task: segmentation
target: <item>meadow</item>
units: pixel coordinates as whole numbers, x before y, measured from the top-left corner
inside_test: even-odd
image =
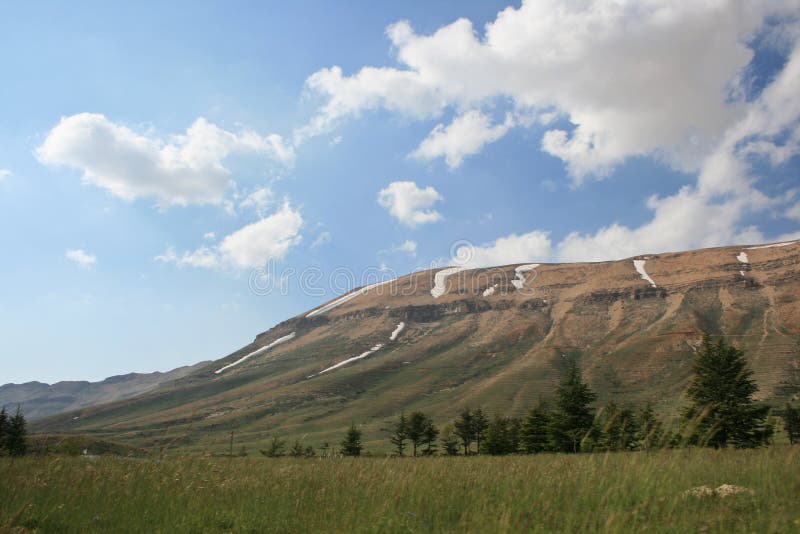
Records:
[[[758,450],[668,450],[653,452],[493,457],[361,458],[268,459],[178,456],[155,459],[49,456],[0,459],[0,532],[557,532],[792,532],[800,529],[800,447],[776,446]],[[700,486],[715,488],[723,484],[738,485],[751,491],[725,497],[686,495],[687,490]]]

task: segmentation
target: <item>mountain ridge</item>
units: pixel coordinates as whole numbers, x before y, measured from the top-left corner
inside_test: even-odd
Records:
[[[441,269],[413,273],[380,285],[370,284],[284,321],[257,335],[251,343],[193,372],[158,391],[42,421],[35,427],[44,431],[83,432],[148,446],[168,436],[189,449],[213,448],[225,433],[235,430],[244,444],[257,446],[276,433],[318,440],[332,439],[352,421],[364,425],[370,439],[378,440],[390,417],[401,410],[424,409],[440,420],[449,420],[460,407],[481,405],[494,412],[520,415],[540,397],[551,393],[567,356],[579,357],[585,375],[603,402],[611,398],[635,404],[653,401],[662,413],[675,413],[688,380],[694,351],[704,332],[728,337],[748,353],[763,400],[778,401],[786,369],[798,363],[795,347],[800,337],[796,318],[800,316],[800,246],[795,242],[753,246],[736,246],[636,256],[624,260],[570,264],[538,264],[519,275],[519,265],[458,270],[442,281]],[[390,340],[401,322],[405,328]]]

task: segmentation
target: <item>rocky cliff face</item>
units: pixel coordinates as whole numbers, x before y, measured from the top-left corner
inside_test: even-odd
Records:
[[[244,444],[262,444],[273,433],[306,437],[312,441],[333,440],[350,421],[364,424],[368,438],[382,438],[387,419],[402,410],[424,409],[443,422],[465,406],[483,406],[487,411],[522,415],[539,397],[551,394],[567,357],[579,357],[585,375],[603,402],[609,399],[637,404],[651,401],[668,416],[680,407],[695,351],[704,332],[725,336],[747,352],[764,400],[778,401],[789,391],[783,386],[789,369],[798,365],[800,330],[800,243],[773,246],[721,248],[638,257],[614,262],[504,267],[458,271],[445,278],[440,271],[416,273],[386,284],[373,286],[286,321],[257,336],[251,344],[177,382],[174,386],[131,399],[93,408],[42,422],[40,429],[96,433],[147,445],[174,433],[183,445],[198,448],[211,447],[221,435],[235,429]]]

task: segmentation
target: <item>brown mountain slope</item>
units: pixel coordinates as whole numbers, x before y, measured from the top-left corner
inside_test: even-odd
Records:
[[[368,287],[309,313],[288,320],[260,335],[249,345],[166,388],[139,397],[41,421],[37,430],[92,433],[145,446],[178,438],[177,444],[195,449],[219,448],[233,429],[239,443],[258,447],[275,434],[301,437],[314,444],[339,439],[343,428],[353,422],[364,425],[367,441],[385,441],[388,420],[401,410],[425,409],[440,423],[450,419],[463,407],[481,405],[490,412],[522,415],[538,398],[551,394],[568,355],[579,357],[586,377],[604,402],[610,398],[637,404],[652,401],[667,415],[677,412],[689,377],[694,352],[704,332],[725,336],[748,353],[763,400],[780,401],[788,369],[798,363],[795,347],[800,337],[800,243],[778,246],[720,248],[645,256],[614,262],[571,264],[543,264],[517,274],[515,266],[460,271],[448,277],[436,292],[438,270],[412,274],[392,283]]]

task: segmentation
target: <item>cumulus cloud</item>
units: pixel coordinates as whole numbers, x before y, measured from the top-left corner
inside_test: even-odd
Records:
[[[503,137],[514,124],[512,114],[507,114],[505,122],[492,126],[490,117],[478,110],[471,110],[453,119],[449,125],[437,124],[427,137],[411,155],[415,159],[430,160],[440,157],[444,157],[446,163],[451,169],[459,167],[465,157],[480,152],[486,144],[494,142]]]
[[[262,214],[274,201],[274,192],[268,187],[264,187],[255,190],[246,197],[239,205],[242,208],[251,208],[255,209],[257,213]]]
[[[82,113],[63,118],[52,130],[35,153],[43,164],[68,166],[81,171],[85,182],[106,190],[115,196],[128,200],[144,197],[155,198],[160,206],[221,203],[231,181],[230,172],[223,164],[225,158],[235,153],[249,153],[260,154],[284,165],[291,165],[295,159],[293,150],[279,135],[273,134],[263,137],[252,131],[230,132],[215,125],[202,118],[197,119],[184,134],[173,135],[165,139],[150,134],[138,133],[128,127],[112,122],[103,115],[94,113]]]
[[[540,231],[534,231],[521,235],[513,234],[499,238],[494,242],[478,246],[467,244],[460,245],[454,249],[451,261],[453,265],[473,268],[504,265],[518,263],[547,261],[551,255],[551,241],[548,232]]]
[[[348,76],[337,66],[320,70],[306,80],[306,91],[321,98],[322,104],[309,124],[299,130],[301,138],[328,131],[344,118],[381,108],[422,120],[437,116],[447,108],[468,109],[509,98],[514,109],[551,119],[559,114],[569,120],[571,127],[554,127],[543,134],[541,149],[563,160],[577,183],[591,175],[602,175],[630,156],[656,155],[684,170],[695,170],[697,158],[713,146],[720,134],[740,117],[744,101],[738,82],[754,54],[747,44],[771,16],[790,11],[796,2],[775,0],[696,2],[621,2],[617,0],[526,0],[518,7],[505,8],[479,34],[469,20],[462,18],[427,35],[417,34],[405,20],[386,29],[401,68],[366,66]],[[443,126],[437,133],[434,153],[447,156]],[[458,161],[458,150],[452,149],[451,161]]]
[[[154,257],[156,261],[196,267],[213,268],[225,266],[242,269],[262,267],[271,260],[282,260],[291,248],[299,244],[302,239],[301,230],[304,222],[301,213],[286,200],[281,207],[273,213],[226,236],[214,247],[203,246],[193,251],[187,251],[179,254],[171,246],[162,254]]]
[[[764,237],[757,228],[741,225],[749,214],[776,207],[783,199],[768,197],[756,188],[758,177],[751,164],[753,155],[761,155],[766,165],[780,165],[785,159],[752,147],[770,146],[779,152],[792,151],[800,124],[800,104],[796,95],[800,94],[800,44],[792,51],[784,68],[778,75],[747,108],[740,119],[727,130],[714,150],[703,160],[696,185],[684,187],[674,195],[663,198],[652,197],[647,204],[653,212],[652,219],[638,228],[632,229],[615,223],[590,235],[572,233],[558,245],[559,258],[566,261],[610,259],[625,257],[649,251],[681,250],[689,248],[764,241]],[[791,217],[793,213],[790,207],[786,215]]]
[[[89,268],[93,266],[97,263],[96,255],[88,253],[82,249],[68,249],[65,253],[65,258],[81,266],[82,267]]]
[[[394,181],[378,193],[378,204],[387,209],[391,215],[403,224],[409,227],[414,227],[438,221],[442,218],[441,214],[431,207],[437,202],[444,199],[432,186],[421,188],[413,181]]]
[[[5,169],[1,169],[0,167],[0,182],[4,181],[4,180],[9,177],[13,175],[12,171]]]

